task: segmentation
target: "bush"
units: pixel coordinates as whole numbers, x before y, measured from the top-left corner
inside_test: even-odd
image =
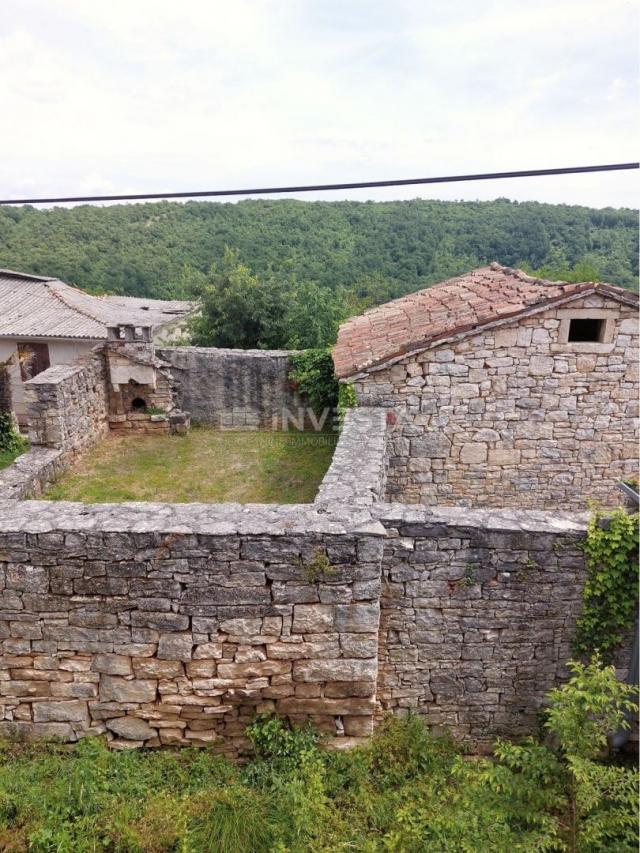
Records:
[[[322,349],[309,349],[290,357],[291,368],[289,372],[289,378],[295,388],[302,395],[317,414],[321,413],[325,408],[336,409],[338,404],[338,394],[339,384],[334,372],[334,366],[330,351]]]
[[[27,446],[27,442],[16,429],[12,414],[9,412],[0,412],[0,452],[13,453],[18,453],[23,451]]]
[[[585,545],[588,575],[583,591],[583,609],[577,624],[574,646],[576,652],[589,655],[598,652],[608,661],[626,633],[633,625],[638,605],[638,553],[640,516],[628,514],[621,508],[612,512],[606,519],[598,512],[594,512],[589,523]]]

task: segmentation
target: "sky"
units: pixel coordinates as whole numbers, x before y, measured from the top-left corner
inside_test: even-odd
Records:
[[[205,0],[0,0],[0,197],[171,191],[373,180],[631,161],[638,159],[638,3],[622,0]],[[508,198],[596,206],[638,207],[638,171],[303,195],[306,199]]]

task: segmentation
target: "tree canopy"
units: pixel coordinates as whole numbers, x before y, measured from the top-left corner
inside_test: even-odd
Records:
[[[556,276],[588,270],[589,276],[634,289],[638,283],[638,211],[626,209],[600,209],[499,199],[488,202],[449,202],[422,200],[387,202],[309,202],[293,200],[252,200],[235,203],[189,202],[185,204],[169,202],[40,210],[29,206],[0,208],[0,266],[56,276],[94,293],[107,292],[161,298],[186,297],[194,281],[207,277],[212,264],[222,265],[226,247],[237,252],[238,261],[262,281],[279,279],[290,291],[293,281],[301,291],[316,285],[307,298],[322,301],[330,297],[321,287],[373,304],[413,291],[494,260],[512,266],[524,266]]]

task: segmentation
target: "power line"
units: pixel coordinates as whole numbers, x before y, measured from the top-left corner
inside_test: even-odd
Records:
[[[0,205],[44,204],[82,202],[122,201],[164,199],[216,197],[247,195],[258,195],[368,188],[374,188],[474,181],[598,172],[627,170],[640,168],[639,162],[599,165],[513,171],[406,179],[293,186],[216,190],[88,196],[76,196],[6,199],[0,199]]]

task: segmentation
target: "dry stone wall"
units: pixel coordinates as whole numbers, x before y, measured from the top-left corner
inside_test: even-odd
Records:
[[[344,512],[339,520],[306,507],[122,505],[100,506],[15,501],[0,503],[1,610],[0,735],[10,737],[53,735],[72,740],[86,733],[105,733],[114,741],[137,745],[222,743],[231,752],[243,747],[243,731],[255,711],[275,710],[298,722],[308,717],[330,734],[364,735],[372,730],[376,683],[382,529]]]
[[[25,392],[28,410],[29,428],[30,444],[69,451],[75,451],[95,443],[108,432],[108,402],[106,365],[103,352],[95,350],[72,365],[57,365],[47,369],[25,383]]]
[[[388,532],[382,568],[383,591],[381,602],[379,700],[384,711],[411,711],[422,714],[429,726],[444,727],[479,749],[489,746],[496,736],[516,737],[536,733],[538,710],[547,691],[567,677],[566,662],[571,656],[570,641],[581,607],[585,568],[582,546],[587,518],[531,511],[517,512],[439,508],[432,512],[399,504],[379,506],[376,512]]]
[[[194,422],[208,423],[218,428],[280,429],[287,411],[295,418],[304,417],[303,404],[288,381],[290,351],[239,350],[189,347],[156,348],[157,355],[170,364],[180,408],[191,413]]]
[[[410,503],[451,504],[584,509],[588,497],[610,506],[620,503],[615,481],[625,476],[637,476],[638,384],[638,323],[634,308],[594,295],[554,309],[425,350],[356,380],[356,393],[361,404],[391,409],[399,418],[389,444],[388,497]],[[606,317],[606,343],[562,343],[569,315]]]
[[[70,741],[87,734],[104,734],[113,746],[214,745],[235,755],[247,747],[243,731],[256,712],[273,710],[300,724],[307,718],[334,737],[362,737],[385,712],[415,711],[481,749],[498,735],[535,734],[538,711],[549,688],[563,678],[585,573],[581,542],[586,530],[586,516],[525,510],[472,510],[461,507],[428,508],[382,502],[386,472],[386,434],[394,420],[383,407],[348,412],[336,458],[313,506],[124,504],[97,505],[0,499],[0,737],[23,738],[54,735]],[[61,450],[39,448],[42,464],[55,465]]]

